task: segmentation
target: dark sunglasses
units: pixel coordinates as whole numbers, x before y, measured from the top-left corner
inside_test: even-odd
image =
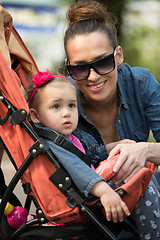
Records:
[[[66,66],[70,76],[74,79],[77,80],[84,80],[88,78],[90,74],[90,69],[94,69],[95,72],[100,75],[104,75],[109,73],[113,71],[115,68],[115,60],[114,58],[116,54],[116,47],[114,51],[112,54],[111,54],[98,59],[87,63],[79,64],[72,65],[68,64]],[[67,61],[68,63],[68,60]]]

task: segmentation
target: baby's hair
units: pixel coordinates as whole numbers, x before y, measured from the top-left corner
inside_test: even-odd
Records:
[[[106,33],[107,34],[113,48],[117,47],[117,35],[115,26],[116,22],[116,18],[110,13],[109,13],[104,5],[94,0],[79,0],[71,5],[66,14],[66,16],[68,20],[69,26],[67,30],[66,31],[64,38],[64,46],[66,51],[67,40],[71,38],[73,38],[77,35],[94,32],[95,31],[101,31]]]
[[[62,76],[61,76],[58,74],[54,72],[54,73],[52,72],[53,77],[54,75],[57,77],[54,77],[50,80],[44,83],[43,85],[39,86],[37,90],[32,99],[32,100],[29,105],[30,108],[35,108],[36,110],[38,106],[40,101],[40,97],[41,91],[43,91],[44,88],[48,85],[53,82],[60,82],[70,84],[70,86],[72,86],[75,90],[76,93],[76,88],[69,80]],[[30,100],[32,95],[35,88],[35,85],[33,81],[31,81],[29,85],[29,87],[27,93],[27,102],[29,103]]]

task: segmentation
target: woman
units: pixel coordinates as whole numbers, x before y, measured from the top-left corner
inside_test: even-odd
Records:
[[[149,131],[151,129],[157,142],[160,142],[160,116],[159,112],[160,106],[160,85],[148,69],[136,67],[133,68],[128,65],[123,63],[123,52],[122,47],[118,45],[117,40],[115,27],[111,17],[103,5],[93,0],[84,1],[80,0],[70,6],[67,15],[69,26],[65,33],[64,40],[64,45],[67,57],[66,64],[70,76],[70,80],[76,83],[80,99],[79,104],[79,121],[78,128],[91,134],[98,142],[105,157],[120,153],[120,156],[113,171],[117,172],[113,180],[116,184],[129,179],[144,166],[147,160],[151,161],[159,165],[160,163],[160,143],[148,143]],[[153,179],[144,195],[148,194],[148,197],[152,195],[153,201],[144,201],[143,196],[140,200],[135,209],[135,216],[141,239],[160,239],[159,225],[160,217],[159,207],[155,207],[153,202],[158,202],[158,198],[154,195],[160,196],[158,183]],[[138,143],[128,144],[123,144],[122,139],[130,139]],[[146,206],[139,211],[139,206]],[[155,225],[155,218],[157,222]]]
[[[160,116],[159,112],[160,106],[160,85],[148,69],[145,69],[136,67],[132,68],[127,64],[123,64],[123,52],[122,47],[118,45],[117,41],[116,32],[113,22],[110,15],[106,10],[104,6],[94,1],[81,1],[71,5],[67,13],[69,25],[64,38],[64,44],[67,57],[66,64],[69,74],[76,83],[80,91],[81,102],[79,114],[79,128],[93,135],[102,147],[104,153],[107,158],[109,151],[111,156],[119,152],[121,153],[119,158],[115,166],[116,175],[113,180],[117,184],[122,181],[126,181],[132,177],[138,170],[144,166],[147,159],[160,165],[160,143],[148,143],[149,131],[151,129],[157,142],[160,142]],[[118,141],[124,139],[130,139],[139,143],[128,145],[121,142],[114,148]]]

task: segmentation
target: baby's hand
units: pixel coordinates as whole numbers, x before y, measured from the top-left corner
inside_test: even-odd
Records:
[[[130,214],[129,210],[126,204],[122,200],[118,194],[104,181],[99,181],[94,185],[90,191],[91,194],[96,196],[100,198],[101,204],[103,205],[105,212],[107,220],[110,221],[116,222],[119,221],[123,221],[124,215],[127,216],[131,215]]]
[[[126,204],[125,204],[117,193],[113,191],[109,192],[111,193],[104,193],[100,198],[100,200],[105,210],[106,217],[108,221],[112,221],[116,223],[118,221],[122,222],[124,217],[124,212],[128,217],[130,214],[129,210],[128,208]]]

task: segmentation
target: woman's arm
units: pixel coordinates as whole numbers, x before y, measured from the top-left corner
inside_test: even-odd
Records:
[[[158,165],[160,165],[160,143],[152,142],[146,144],[148,144],[148,158],[147,160],[154,163]]]
[[[145,116],[146,122],[147,128],[151,130],[155,139],[158,143],[144,142],[139,142],[135,144],[130,145],[126,144],[119,144],[114,148],[110,151],[109,156],[112,156],[120,152],[120,156],[115,166],[115,170],[117,173],[114,178],[114,182],[118,183],[122,181],[126,181],[132,177],[135,174],[145,165],[146,161],[150,161],[156,163],[154,164],[160,165],[160,142],[160,127],[160,116],[159,112],[160,106],[160,85],[151,73],[149,73],[145,81],[144,86],[142,91],[141,86],[139,86],[141,90],[140,92],[142,101],[141,103],[143,107],[143,113]],[[143,132],[143,128],[141,128],[142,134],[147,135],[147,132]]]

